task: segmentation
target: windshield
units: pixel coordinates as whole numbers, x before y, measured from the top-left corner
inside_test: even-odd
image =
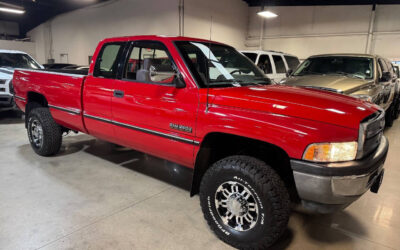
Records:
[[[32,58],[25,54],[17,53],[0,53],[0,67],[20,68],[39,69],[41,68],[38,63],[35,62]]]
[[[310,75],[344,75],[350,77],[360,78],[365,79],[369,79],[373,78],[374,69],[373,66],[373,58],[363,57],[336,56],[328,56],[326,57],[318,57],[310,58],[304,61],[298,68],[293,75],[295,76]]]
[[[268,84],[270,83],[269,79],[258,69],[256,65],[243,55],[231,47],[212,43],[194,42],[184,41],[176,42],[177,47],[191,72],[200,86],[201,87],[207,87],[207,83],[211,87],[230,87],[234,86],[238,87],[242,86]]]

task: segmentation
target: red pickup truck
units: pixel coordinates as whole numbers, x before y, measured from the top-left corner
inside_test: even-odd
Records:
[[[34,151],[40,155],[49,156],[58,153],[62,142],[62,134],[71,130],[86,133],[105,140],[150,154],[193,169],[192,195],[199,193],[201,206],[206,220],[211,228],[220,239],[237,248],[258,248],[267,247],[274,243],[286,229],[290,211],[290,204],[298,204],[313,212],[326,213],[345,208],[368,190],[377,192],[383,177],[383,166],[388,149],[388,140],[383,136],[384,120],[384,111],[374,104],[334,93],[297,87],[273,85],[253,63],[230,46],[206,40],[182,37],[146,36],[110,38],[100,42],[95,52],[89,71],[41,70],[15,70],[13,81],[17,105],[25,112],[28,137]]]

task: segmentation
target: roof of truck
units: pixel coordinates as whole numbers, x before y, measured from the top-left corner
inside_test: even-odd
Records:
[[[140,40],[155,40],[162,41],[160,40],[169,41],[195,41],[208,42],[224,44],[219,42],[205,39],[189,37],[181,36],[177,36],[157,35],[138,35],[136,36],[129,36],[119,37],[107,38],[102,41],[103,42],[114,42],[119,41]]]
[[[362,57],[367,57],[374,58],[379,56],[377,55],[371,54],[355,53],[336,53],[338,54],[333,53],[331,54],[322,54],[310,56],[310,58],[317,57],[321,57],[338,56],[345,56]]]

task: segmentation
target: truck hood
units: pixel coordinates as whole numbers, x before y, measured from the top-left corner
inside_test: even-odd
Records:
[[[354,129],[358,129],[361,120],[380,109],[377,105],[340,94],[313,89],[280,85],[269,85],[265,86],[237,87],[228,88],[210,89],[210,104],[237,108],[255,111],[272,113],[280,115],[296,117],[311,120],[332,124]]]
[[[325,88],[327,90],[335,91],[340,92],[344,94],[350,94],[357,91],[361,87],[366,84],[370,83],[372,80],[361,79],[337,75],[306,75],[302,76],[290,76],[286,81],[282,82],[287,85],[294,86],[304,86]]]

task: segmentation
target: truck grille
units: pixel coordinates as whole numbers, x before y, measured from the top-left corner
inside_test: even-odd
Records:
[[[383,130],[385,125],[385,111],[379,111],[367,117],[361,122],[359,132],[359,137],[358,141],[359,145],[357,156],[357,160],[369,154],[375,150],[379,146],[383,134]]]
[[[0,92],[5,92],[5,88],[0,88]]]
[[[0,85],[2,85],[6,84],[6,80],[0,80]]]

